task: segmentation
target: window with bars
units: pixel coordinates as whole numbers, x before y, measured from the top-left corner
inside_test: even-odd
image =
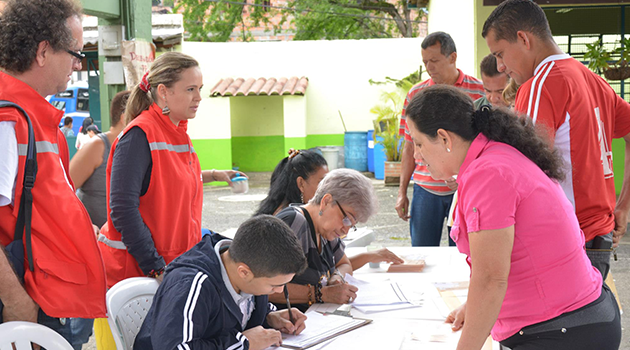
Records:
[[[583,34],[578,34],[572,35],[553,36],[560,49],[562,50],[576,59],[587,65],[589,63],[584,58],[584,53],[587,51],[586,44],[591,44],[599,40],[601,40],[605,49],[610,52],[619,46],[619,42],[621,35],[584,34]],[[630,86],[623,81],[607,80],[600,71],[600,76],[606,80],[616,93],[620,95],[625,100],[630,102]],[[612,59],[615,60],[620,57],[612,55]],[[630,35],[625,35],[626,39],[630,37]]]

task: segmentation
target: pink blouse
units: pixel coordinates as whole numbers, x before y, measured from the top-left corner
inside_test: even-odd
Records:
[[[498,318],[492,330],[494,340],[501,341],[515,334],[523,327],[547,320],[577,309],[595,300],[601,295],[602,276],[591,264],[584,250],[584,238],[572,206],[558,183],[544,174],[540,168],[514,148],[506,144],[488,140],[482,133],[472,143],[457,178],[459,195],[451,237],[457,244],[459,251],[467,255],[471,263],[468,233],[486,230],[496,230],[514,225],[514,239],[507,290]]]

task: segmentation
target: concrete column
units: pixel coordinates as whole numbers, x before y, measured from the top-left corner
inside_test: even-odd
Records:
[[[283,118],[284,128],[284,148],[285,154],[290,148],[299,149],[306,149],[306,98],[305,96],[299,96],[289,95],[283,97],[283,106],[284,114]]]
[[[124,40],[128,40],[136,38],[152,42],[151,29],[152,31],[151,16],[151,2],[147,0],[124,0],[114,1],[92,0],[82,0],[83,9],[85,14],[99,16],[99,25],[123,25],[125,29],[125,35]],[[103,130],[108,130],[110,126],[109,115],[111,100],[116,93],[125,89],[125,85],[105,85],[102,78],[99,81],[101,118]],[[120,57],[99,56],[99,72],[103,73],[103,64],[108,61],[120,61]]]

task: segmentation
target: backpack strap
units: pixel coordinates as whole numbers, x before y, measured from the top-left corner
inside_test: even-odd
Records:
[[[31,233],[32,210],[33,198],[32,191],[35,181],[38,168],[36,154],[37,154],[34,134],[30,118],[23,108],[13,102],[0,100],[0,107],[12,107],[18,109],[25,116],[28,126],[28,141],[26,159],[24,173],[23,189],[20,202],[20,206],[14,234],[14,240],[19,240],[24,238],[29,265],[29,270],[34,271],[33,264]]]

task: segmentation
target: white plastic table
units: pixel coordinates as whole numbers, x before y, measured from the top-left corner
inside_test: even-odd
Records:
[[[444,319],[450,310],[460,305],[465,298],[470,269],[465,260],[465,255],[459,253],[455,247],[393,247],[387,248],[400,256],[423,257],[426,262],[426,268],[421,273],[387,273],[388,264],[381,264],[379,268],[370,268],[368,264],[353,273],[357,279],[371,282],[382,281],[394,281],[408,285],[428,283],[438,284],[443,305],[448,309],[440,311],[442,316],[429,316],[418,309],[410,308],[398,310],[364,314],[354,308],[350,311],[353,316],[373,319],[372,323],[342,335],[309,349],[392,349],[396,350],[419,349],[427,350],[454,349],[462,332],[452,333],[449,325],[444,324]],[[317,304],[310,307],[309,312],[326,309],[333,310],[341,305],[329,304]],[[346,249],[346,255],[351,256],[366,251],[365,247],[352,247]],[[484,346],[484,350],[499,350],[499,344],[489,339]],[[357,299],[361,297],[359,292]]]

